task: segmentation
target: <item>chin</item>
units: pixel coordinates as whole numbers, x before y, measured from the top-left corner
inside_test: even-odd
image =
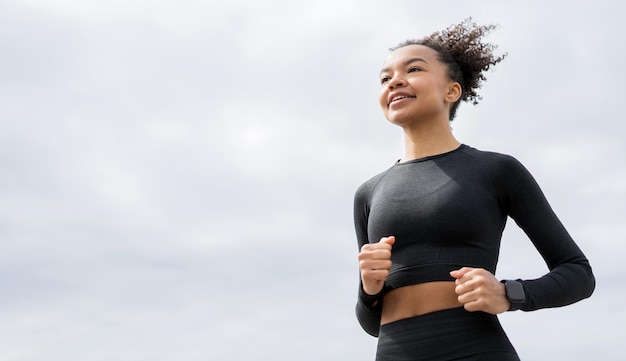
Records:
[[[391,116],[387,114],[385,117],[391,123],[395,125],[402,126],[407,124],[411,122],[411,117],[405,116],[406,115],[395,114],[391,115]]]

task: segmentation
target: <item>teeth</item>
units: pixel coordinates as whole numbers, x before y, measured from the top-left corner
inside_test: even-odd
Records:
[[[400,100],[406,98],[408,98],[408,96],[396,96],[398,97],[394,97],[391,102],[396,102],[394,101]]]

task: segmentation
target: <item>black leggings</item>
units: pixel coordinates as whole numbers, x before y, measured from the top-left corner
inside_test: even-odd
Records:
[[[438,311],[381,325],[378,342],[376,361],[448,361],[452,360],[477,361],[519,361],[519,357],[502,328],[496,316],[482,312],[468,312],[463,307]]]

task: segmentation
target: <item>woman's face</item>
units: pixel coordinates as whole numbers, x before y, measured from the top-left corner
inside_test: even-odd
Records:
[[[407,125],[425,119],[444,117],[448,121],[450,105],[460,97],[460,86],[455,90],[453,84],[458,84],[451,81],[447,74],[447,67],[438,60],[438,53],[431,48],[421,45],[408,45],[395,50],[386,59],[380,74],[381,87],[379,97],[379,103],[386,118],[391,122],[398,125]]]

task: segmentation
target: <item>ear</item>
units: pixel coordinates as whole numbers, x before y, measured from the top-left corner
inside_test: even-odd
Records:
[[[448,89],[446,94],[445,95],[445,101],[449,103],[454,103],[461,97],[462,93],[462,88],[458,82],[452,82],[448,85]]]

